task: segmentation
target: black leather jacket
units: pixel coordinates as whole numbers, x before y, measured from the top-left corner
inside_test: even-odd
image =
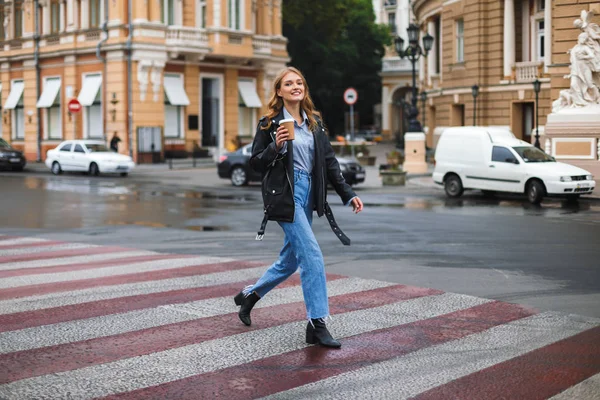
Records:
[[[283,109],[271,122],[269,129],[260,129],[268,124],[265,116],[260,120],[253,143],[250,164],[253,169],[263,174],[262,189],[265,216],[256,240],[261,240],[268,220],[287,222],[293,222],[295,210],[293,192],[293,141],[288,142],[287,151],[284,155],[277,153],[275,138],[276,130],[283,115]],[[314,164],[312,174],[314,207],[319,217],[326,215],[333,231],[344,244],[349,245],[350,241],[343,233],[336,224],[327,201],[327,182],[329,181],[345,205],[356,195],[349,185],[345,182],[327,134],[321,120],[317,119],[318,123],[317,127],[313,132],[315,145]]]

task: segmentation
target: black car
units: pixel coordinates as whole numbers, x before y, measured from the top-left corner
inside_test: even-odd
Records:
[[[26,160],[22,152],[13,148],[11,145],[4,140],[0,138],[0,169],[7,169],[19,171],[23,170],[26,164]]]
[[[234,152],[228,153],[221,156],[217,167],[219,178],[230,179],[234,186],[242,186],[248,184],[248,182],[260,182],[262,179],[262,175],[254,171],[249,165],[249,160],[251,156],[251,149],[252,145],[248,144]],[[365,170],[358,162],[343,158],[338,158],[341,170],[346,182],[352,185],[364,182],[365,178]]]

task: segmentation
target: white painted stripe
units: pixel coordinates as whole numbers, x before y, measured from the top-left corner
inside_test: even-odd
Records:
[[[306,347],[304,340],[306,320],[265,329],[252,331],[245,333],[146,355],[70,371],[30,378],[0,386],[0,393],[8,397],[17,396],[24,398],[49,399],[59,397],[68,391],[74,399],[87,399],[154,386],[195,375],[250,362]],[[337,315],[328,326],[335,336],[341,338],[433,317],[485,303],[489,300],[468,296],[452,294],[437,295],[405,301],[384,306]]]
[[[233,261],[235,259],[204,256],[195,257],[176,258],[129,263],[124,262],[123,264],[109,267],[101,267],[76,271],[72,271],[42,274],[27,275],[4,278],[0,278],[0,289],[23,286],[71,281],[106,277],[172,269],[189,266]]]
[[[48,242],[49,240],[47,239],[31,237],[22,237],[24,238],[19,238],[11,239],[0,241],[0,249],[17,245],[27,244],[34,243]]]
[[[59,266],[74,264],[89,263],[99,261],[106,261],[119,258],[138,256],[153,255],[160,254],[156,252],[144,250],[135,250],[137,251],[120,252],[85,255],[71,256],[56,258],[51,258],[40,260],[23,261],[4,264],[0,264],[0,270],[10,270],[36,268]]]
[[[600,324],[598,320],[576,317],[569,315],[548,312],[505,324],[461,339],[430,347],[396,358],[384,362],[373,364],[363,368],[267,397],[271,400],[280,399],[346,399],[350,398],[399,399],[407,399],[431,389],[566,338],[577,334]]]
[[[597,400],[600,396],[600,374],[597,374],[589,378],[553,397],[548,400],[571,400],[575,399],[580,400]]]
[[[168,291],[210,286],[243,281],[259,277],[264,273],[266,266],[261,267],[187,277],[144,282],[138,282],[119,285],[97,287],[67,292],[60,292],[0,301],[0,314],[5,314],[44,309],[123,297],[156,293]]]
[[[0,263],[9,263],[11,262],[2,260],[2,257],[12,256],[53,251],[67,250],[89,248],[94,248],[99,246],[81,243],[67,243],[63,244],[57,245],[40,246],[24,248],[16,249],[0,249]]]
[[[230,313],[237,311],[230,296],[146,309],[123,313],[30,328],[14,331],[0,333],[0,354],[86,340],[95,338],[108,336],[176,323]],[[355,278],[350,278],[331,281],[327,283],[329,296],[334,296],[365,291],[394,285],[393,283]],[[302,290],[300,286],[273,290],[254,307],[258,308],[286,304],[303,301]]]

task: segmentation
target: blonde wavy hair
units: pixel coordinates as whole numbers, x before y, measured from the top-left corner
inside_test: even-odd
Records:
[[[316,117],[321,118],[321,114],[316,110],[313,102],[310,96],[308,86],[303,75],[297,68],[291,67],[286,67],[278,73],[273,84],[273,92],[267,106],[268,110],[266,116],[268,124],[260,129],[266,130],[270,128],[272,124],[272,119],[280,113],[283,107],[283,99],[277,95],[277,91],[281,88],[281,84],[284,76],[290,72],[296,73],[302,80],[304,88],[304,97],[300,104],[300,108],[306,113],[311,131],[317,129],[317,122]]]

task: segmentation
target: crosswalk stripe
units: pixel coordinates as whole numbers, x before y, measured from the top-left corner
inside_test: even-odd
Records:
[[[197,314],[183,313],[176,314],[171,311],[170,317],[178,317],[179,323],[165,323],[165,319],[161,319],[162,326],[142,329],[136,319],[136,329],[120,334],[82,341],[78,338],[68,338],[65,344],[25,351],[21,351],[0,355],[0,371],[7,369],[6,379],[0,376],[0,384],[39,375],[59,372],[117,360],[188,345],[199,342],[242,333],[252,330],[261,329],[305,319],[305,308],[302,302],[302,293],[299,286],[288,287],[271,292],[287,302],[256,308],[253,312],[253,318],[259,322],[248,328],[242,325],[232,307],[231,297],[214,299],[221,303],[215,311],[210,304],[199,304],[195,307]],[[400,301],[435,294],[431,289],[410,290],[402,285],[383,286],[383,282],[371,281],[352,278],[329,282],[331,293],[331,311],[336,314],[388,304],[392,301]],[[35,336],[33,331],[25,335],[8,337],[8,343],[12,339],[26,344],[28,339]],[[293,282],[299,284],[298,275]],[[118,352],[105,351],[118,348]],[[4,336],[0,339],[5,343],[7,338]],[[211,303],[210,300],[196,303]],[[131,318],[130,314],[122,318]],[[210,329],[216,326],[220,329]]]
[[[25,244],[41,244],[49,242],[49,240],[41,238],[31,237],[21,237],[17,238],[7,238],[3,240],[0,237],[0,249],[4,249],[10,247],[17,246]]]
[[[108,246],[104,247],[100,246],[96,247],[91,245],[81,244],[76,244],[77,248],[66,249],[53,251],[47,251],[23,254],[0,256],[0,264],[9,264],[13,267],[15,262],[29,261],[44,260],[48,258],[55,258],[71,256],[89,255],[105,253],[120,252],[130,251],[132,249],[128,249],[120,247],[110,247]]]
[[[2,289],[9,288],[17,288],[21,286],[40,285],[47,287],[49,292],[52,292],[52,288],[66,282],[71,282],[83,280],[95,280],[98,285],[104,285],[103,278],[116,277],[123,275],[144,274],[150,281],[156,275],[152,272],[167,271],[184,267],[199,266],[206,266],[206,270],[210,270],[209,265],[212,265],[214,270],[221,266],[233,263],[233,259],[229,258],[207,257],[200,257],[180,256],[182,257],[166,260],[153,260],[122,265],[84,270],[22,276],[6,278],[0,278],[0,294]],[[178,276],[175,272],[174,276]]]
[[[575,399],[582,400],[597,400],[600,393],[600,373],[593,376],[550,398],[549,400],[571,400]]]
[[[51,241],[38,244],[34,247],[28,247],[24,248],[20,246],[15,246],[15,248],[0,248],[0,262],[6,262],[5,259],[11,259],[14,257],[25,255],[33,255],[37,256],[38,253],[54,252],[66,250],[70,250],[92,248],[96,248],[99,246],[81,243],[68,243]]]
[[[306,320],[263,329],[254,330],[244,333],[132,358],[88,367],[75,370],[26,379],[10,383],[0,387],[6,394],[23,393],[33,398],[58,396],[68,390],[74,398],[87,399],[140,389],[167,383],[192,376],[238,365],[277,355],[306,347],[303,338]],[[486,303],[488,300],[468,296],[445,293],[437,296],[428,296],[364,310],[354,311],[336,315],[331,327],[338,337],[342,338],[368,332],[377,329],[383,329],[434,317]]]
[[[429,346],[415,352],[377,363],[327,379],[312,383],[269,397],[270,400],[312,398],[316,399],[325,398],[321,393],[336,393],[335,397],[340,399],[355,398],[407,399],[436,388],[444,388],[463,377],[496,364],[523,355],[564,338],[592,328],[594,323],[586,322],[575,322],[568,316],[548,312],[496,326],[460,339]],[[470,393],[463,393],[459,390],[470,389],[469,385],[457,385],[457,390],[434,394],[429,399],[465,399],[492,398],[507,381],[503,381],[500,376],[493,376],[496,387],[487,391],[483,390]],[[441,324],[432,335],[444,337],[449,329],[453,328],[452,321],[437,321]],[[505,399],[517,398],[522,399],[537,398],[517,395],[501,397]],[[494,307],[504,308],[506,303],[495,303]],[[514,369],[514,376],[518,378],[521,373]],[[534,385],[534,381],[526,380],[529,385]],[[423,332],[418,332],[418,337],[422,336]]]
[[[78,265],[85,266],[88,262],[92,264],[98,262],[113,260],[124,257],[148,255],[157,255],[158,253],[152,251],[138,250],[129,251],[125,250],[112,253],[105,253],[81,255],[62,257],[57,257],[45,258],[37,260],[17,262],[14,262],[6,264],[0,264],[0,272],[7,271],[20,271],[35,270],[39,268],[61,267],[62,266],[66,268]]]
[[[146,252],[127,252],[120,253],[120,257],[86,263],[62,265],[34,268],[27,268],[0,270],[0,278],[30,275],[48,274],[60,272],[76,271],[122,265],[124,266],[138,262],[158,260],[164,260],[183,257],[182,255],[174,254],[161,254]]]

